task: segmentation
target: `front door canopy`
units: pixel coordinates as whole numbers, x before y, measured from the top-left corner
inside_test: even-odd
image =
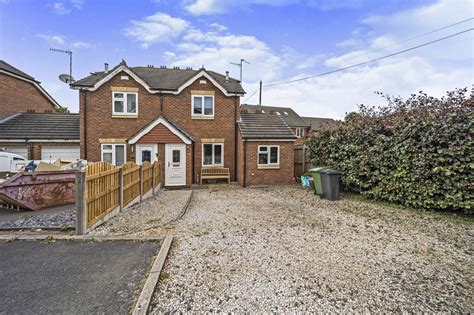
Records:
[[[159,117],[137,133],[137,134],[133,136],[128,140],[129,144],[133,144],[137,143],[140,139],[158,125],[161,124],[165,126],[167,128],[174,134],[178,137],[186,144],[191,144],[193,140],[193,139],[189,137],[186,133],[181,130],[172,123],[163,117]]]

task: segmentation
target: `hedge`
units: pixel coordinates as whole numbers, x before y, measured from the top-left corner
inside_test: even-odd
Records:
[[[474,101],[472,95],[467,96],[467,89],[458,89],[439,99],[421,92],[411,95],[407,100],[385,96],[388,104],[378,107],[359,106],[358,112],[347,114],[345,118],[335,129],[314,131],[307,142],[314,165],[323,165],[343,171],[342,181],[347,188],[375,199],[398,203],[411,207],[433,210],[446,210],[473,213],[474,199],[474,147],[473,143]]]

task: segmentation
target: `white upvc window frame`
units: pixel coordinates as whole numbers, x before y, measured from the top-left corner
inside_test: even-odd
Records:
[[[138,116],[139,105],[138,98],[138,92],[130,92],[112,91],[112,114],[118,116]],[[135,112],[128,112],[127,105],[127,95],[128,95],[131,94],[135,95],[136,101],[136,108]],[[123,103],[123,107],[124,111],[122,112],[116,112],[115,109],[115,101],[122,101]],[[115,94],[123,94],[124,96],[123,98],[119,98],[115,97]]]
[[[192,94],[191,97],[192,97],[191,116],[194,117],[214,118],[215,112],[215,100],[214,95],[206,95],[196,94]],[[202,112],[203,113],[199,114],[194,113],[194,106],[195,98],[197,98],[197,97],[201,98],[202,102]],[[206,114],[205,113],[205,103],[204,101],[206,97],[208,97],[212,98],[212,115]]]
[[[113,165],[117,165],[116,162],[116,146],[123,146],[124,148],[124,165],[127,161],[127,157],[126,159],[127,151],[127,147],[125,143],[116,143],[118,144],[110,143],[105,143],[101,144],[101,161],[104,161],[104,153],[111,153],[112,155],[112,163]],[[113,148],[109,149],[104,149],[104,146],[110,146]]]
[[[257,165],[260,167],[278,167],[280,164],[280,145],[259,145],[257,149]],[[271,148],[277,148],[277,162],[272,164],[271,159]],[[262,154],[266,154],[267,156],[267,163],[265,164],[260,163],[260,155]],[[266,153],[265,151],[261,151],[261,148],[267,148]]]
[[[202,143],[202,163],[201,163],[203,167],[223,167],[224,165],[224,143],[218,142],[220,143]],[[207,145],[212,145],[212,164],[204,164],[204,146]],[[215,161],[215,153],[214,155],[216,145],[220,145],[221,147],[221,162],[220,164],[216,164]]]
[[[304,128],[296,128],[295,130],[295,134],[297,138],[303,138],[304,136]]]

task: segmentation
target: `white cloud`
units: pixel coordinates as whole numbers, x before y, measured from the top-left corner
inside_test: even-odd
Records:
[[[55,34],[57,35],[51,34],[36,34],[36,38],[37,37],[44,40],[51,46],[58,48],[84,49],[92,48],[96,46],[96,45],[87,42],[79,41],[69,41],[67,37],[66,36]]]
[[[472,62],[473,48],[471,44],[474,40],[472,32],[442,42],[370,64],[345,71],[290,84],[264,88],[264,103],[283,106],[291,106],[304,115],[343,118],[345,112],[356,110],[359,103],[375,105],[385,103],[374,91],[378,91],[399,96],[406,97],[415,92],[422,90],[432,95],[440,97],[447,91],[455,88],[468,87],[474,82],[472,71]],[[366,33],[354,33],[352,39],[357,42],[356,47],[365,46],[367,50],[353,50],[341,55],[325,59],[326,71],[366,61],[456,32],[473,26],[468,23],[399,45],[392,44],[405,39],[465,19],[465,15],[472,7],[472,1],[458,0],[455,10],[451,2],[442,0],[436,3],[386,16],[373,16],[364,20],[365,27],[370,26]],[[254,89],[257,84],[252,84],[248,90]],[[392,46],[387,49],[381,49],[388,46]],[[365,37],[364,42],[359,42]]]
[[[214,30],[218,32],[223,32],[228,30],[229,29],[225,26],[217,23],[211,23],[209,26]]]
[[[153,15],[144,18],[140,20],[132,20],[131,22],[132,26],[125,29],[125,35],[135,39],[141,43],[143,48],[147,48],[151,45],[156,43],[169,41],[181,35],[189,26],[188,22],[180,18],[175,18],[165,13],[158,12]]]
[[[73,9],[80,10],[82,9],[84,2],[84,0],[70,0],[66,1],[61,1],[55,2],[49,5],[53,11],[53,13],[60,15],[66,15],[71,13]]]
[[[65,15],[70,13],[71,11],[71,9],[67,8],[63,2],[56,2],[51,5],[51,9],[52,8],[54,13],[60,15]]]
[[[51,45],[63,46],[66,44],[66,40],[64,36],[60,35],[53,35],[41,34],[37,34],[36,37],[40,38],[46,41]]]
[[[190,1],[185,1],[185,9],[190,13],[194,15],[207,15],[220,14],[228,12],[236,8],[240,8],[252,5],[259,5],[282,6],[300,2],[300,0],[241,0],[237,1],[227,0],[194,0]]]
[[[179,44],[176,45],[176,55],[169,60],[173,65],[199,67],[203,64],[207,69],[211,69],[222,73],[228,70],[238,78],[239,70],[237,67],[230,65],[230,62],[237,62],[242,58],[251,62],[251,65],[244,65],[244,80],[249,80],[254,81],[260,79],[269,79],[274,78],[282,74],[280,65],[283,63],[282,59],[266,44],[253,36],[228,34],[222,34],[211,31],[206,32],[196,29],[190,29]]]
[[[84,2],[84,0],[71,0],[71,2],[72,6],[79,10],[82,9]]]

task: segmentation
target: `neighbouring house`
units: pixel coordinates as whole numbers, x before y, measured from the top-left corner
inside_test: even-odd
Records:
[[[310,127],[310,131],[315,131],[320,130],[331,129],[335,128],[338,124],[338,121],[331,118],[327,118],[309,117],[302,117],[305,121],[309,123]]]
[[[20,112],[34,111],[37,112],[51,112],[61,107],[51,95],[41,86],[40,82],[36,80],[31,76],[0,59],[0,120],[13,114]]]
[[[4,149],[8,152],[16,153],[32,160],[37,160],[54,161],[59,158],[74,160],[79,159],[80,155],[79,118],[79,114],[61,113],[17,113],[0,120],[0,148]]]
[[[280,115],[268,115],[261,113],[250,113],[242,112],[238,123],[240,132],[238,136],[238,182],[243,186],[261,185],[277,183],[290,183],[294,181],[294,144],[296,137],[292,130],[283,119]]]
[[[88,76],[71,84],[71,88],[79,91],[80,105],[80,123],[81,157],[90,161],[105,161],[118,165],[131,161],[138,163],[159,161],[162,166],[162,179],[165,186],[187,186],[200,181],[201,168],[229,168],[230,180],[241,182],[237,170],[239,161],[244,162],[242,153],[239,149],[244,140],[239,140],[242,135],[238,129],[243,123],[240,116],[240,98],[245,93],[239,81],[228,76],[204,69],[153,67],[130,67],[123,61],[110,71],[106,63],[103,71],[95,72]],[[267,176],[267,184],[287,182],[293,178],[292,170],[287,178]],[[278,157],[281,169],[293,170],[292,162],[286,165],[287,158]],[[253,154],[257,163],[257,148],[247,145],[247,158]],[[275,135],[266,142],[279,146],[279,135]],[[272,165],[274,160],[275,150],[269,147],[267,152]],[[292,146],[295,139],[285,139],[285,145]],[[251,139],[244,138],[247,143]],[[287,152],[286,148],[280,152]]]
[[[253,113],[260,112],[267,115],[277,115],[281,117],[291,129],[297,138],[294,144],[301,144],[303,139],[305,139],[310,129],[310,124],[301,117],[291,108],[287,107],[268,106],[264,106],[245,104],[241,104],[241,110],[249,113]]]

